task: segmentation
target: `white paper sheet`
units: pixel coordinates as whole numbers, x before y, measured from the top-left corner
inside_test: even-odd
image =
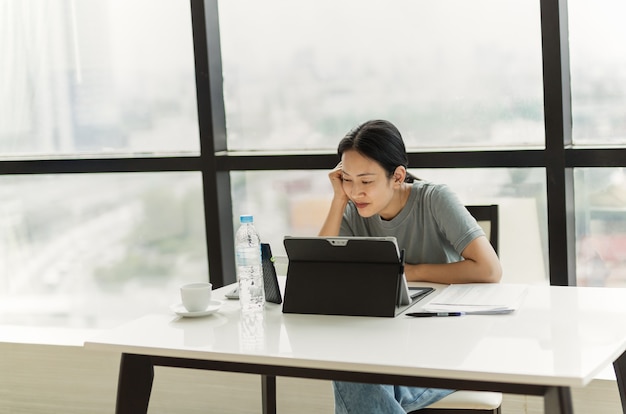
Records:
[[[478,283],[470,284],[455,284],[447,287],[422,308],[426,311],[455,311],[479,314],[485,314],[510,313],[519,307],[527,290],[527,286],[520,284]]]

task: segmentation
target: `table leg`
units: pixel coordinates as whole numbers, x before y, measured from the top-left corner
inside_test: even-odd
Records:
[[[154,374],[154,368],[150,357],[146,356],[130,354],[122,354],[121,357],[117,391],[116,414],[146,414],[150,397]]]
[[[276,377],[268,375],[261,375],[262,385],[262,396],[263,414],[276,414]]]
[[[544,413],[548,414],[573,414],[573,407],[571,395],[571,391],[569,387],[551,387],[544,396]]]
[[[626,414],[626,352],[624,352],[613,364],[620,396],[622,408],[622,412]]]

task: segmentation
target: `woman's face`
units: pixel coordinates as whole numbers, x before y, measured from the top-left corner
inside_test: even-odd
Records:
[[[369,217],[378,214],[385,219],[393,218],[398,213],[397,206],[393,205],[395,189],[399,187],[393,177],[388,177],[387,173],[379,163],[370,158],[364,156],[354,150],[347,150],[342,155],[342,171],[343,187],[344,191],[357,208],[359,214],[363,217]]]

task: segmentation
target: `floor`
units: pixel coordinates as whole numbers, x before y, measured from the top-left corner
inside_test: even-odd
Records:
[[[61,412],[65,414],[108,414],[113,413],[117,380],[119,356],[114,354],[90,351],[77,346],[0,343],[0,414],[55,414]],[[259,413],[260,379],[256,376],[242,374],[224,373],[157,367],[150,406],[149,414],[244,413]],[[333,413],[333,403],[330,383],[326,381],[278,378],[278,413]],[[574,409],[577,414],[617,414],[622,412],[615,380],[595,380],[586,388],[573,390]],[[512,395],[504,395],[503,414],[542,414],[542,398]]]

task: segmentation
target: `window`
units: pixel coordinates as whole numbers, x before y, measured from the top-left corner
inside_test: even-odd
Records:
[[[448,184],[465,204],[498,204],[500,219],[500,258],[505,270],[503,280],[512,283],[548,283],[548,263],[545,170],[538,168],[509,169],[444,169],[428,170],[410,169],[411,173],[423,179]],[[326,171],[265,171],[261,172],[231,172],[234,220],[233,228],[238,228],[238,214],[249,213],[255,215],[255,224],[264,242],[270,243],[274,256],[284,256],[283,236],[317,235],[326,216],[332,195]]]
[[[360,1],[309,0],[305,1],[273,0],[267,1],[229,0],[219,2],[228,146],[230,150],[334,149],[339,139],[351,128],[369,119],[387,119],[399,126],[409,148],[474,148],[524,146],[543,147],[544,141],[540,18],[538,3],[521,0],[453,0],[422,2],[404,0],[391,3],[380,0]]]
[[[626,54],[621,52],[626,41],[626,27],[623,23],[626,13],[626,3],[621,0],[600,0],[596,1],[570,0],[569,3],[572,94],[573,133],[574,143],[579,146],[626,145],[626,72]]]
[[[96,0],[87,2],[72,0],[11,0],[0,3],[0,161],[152,157],[199,155],[199,141],[190,3],[173,0]],[[98,328],[166,307],[178,299],[177,286],[187,281],[208,280],[201,172],[184,172],[0,175],[0,320],[7,323],[53,325]]]
[[[200,172],[185,173],[157,173],[0,176],[0,311],[0,321],[5,323],[57,325],[94,328],[108,326],[153,311],[160,311],[179,300],[177,286],[190,281],[206,281],[208,274]]]
[[[603,286],[626,287],[626,171],[622,168],[577,168],[575,172],[577,246],[577,283],[582,286]]]
[[[218,2],[226,125],[221,124],[220,104],[203,109],[214,124],[199,123],[196,94],[191,14],[201,2],[170,0],[9,0],[0,3],[0,269],[0,322],[100,327],[168,306],[178,299],[178,284],[208,278],[208,249],[215,278],[232,276],[228,242],[231,216],[224,172],[230,174],[233,229],[240,213],[254,213],[260,231],[277,255],[283,255],[282,238],[287,234],[317,234],[331,195],[325,162],[347,130],[370,118],[386,118],[398,125],[413,156],[429,161],[428,170],[411,169],[419,177],[448,184],[468,204],[498,203],[501,208],[501,252],[506,280],[545,283],[549,264],[552,280],[562,281],[571,250],[561,226],[572,206],[558,190],[562,181],[559,159],[575,169],[578,284],[621,286],[623,259],[615,249],[626,232],[619,212],[626,202],[622,199],[626,96],[622,47],[626,36],[621,20],[626,13],[622,0],[568,0],[571,67],[559,68],[559,57],[542,54],[542,37],[554,46],[568,41],[541,27],[540,6],[548,3],[519,0],[365,1],[289,0],[231,0]],[[544,111],[542,57],[552,75],[562,69],[571,71],[574,149],[545,153],[544,114],[562,114],[560,85],[548,84]],[[214,128],[218,133],[216,148],[224,149],[220,133],[226,127],[229,151],[202,155],[216,162],[200,163],[200,128]],[[212,148],[213,131],[202,131],[203,148]],[[280,152],[271,157],[252,156],[243,150]],[[211,105],[222,99],[220,88],[211,88]],[[567,211],[551,210],[548,224],[546,199]],[[212,75],[220,68],[204,68],[200,58],[197,70]],[[548,234],[555,259],[548,264]],[[543,27],[556,27],[555,16],[549,16]],[[556,180],[557,186],[546,186],[546,173]],[[112,173],[107,160],[127,173]],[[590,152],[585,146],[613,146]],[[217,3],[205,1],[210,10]]]
[[[195,78],[189,2],[173,0],[135,0],[53,1],[11,0],[0,5],[0,53],[2,64],[0,79],[0,157],[40,157],[45,158],[126,155],[152,156],[166,154],[199,154],[199,140],[195,90]]]

